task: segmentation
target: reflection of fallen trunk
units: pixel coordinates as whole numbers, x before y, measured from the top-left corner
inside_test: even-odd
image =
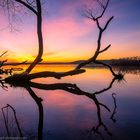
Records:
[[[8,108],[10,108],[13,111],[15,122],[17,126],[19,134],[20,137],[23,137],[23,135],[16,115],[16,112],[15,109],[11,105],[7,104],[8,105],[0,109],[2,110],[3,118],[4,118],[4,123],[5,123],[6,131],[7,131],[7,135],[8,135],[8,137],[10,137],[10,131],[9,131],[9,127],[8,126],[9,123],[8,123],[8,116],[6,117],[5,112],[4,112],[4,109],[7,109],[7,112],[8,112]],[[8,114],[8,113],[7,114]]]
[[[112,88],[114,82],[116,82],[114,81],[118,79],[114,78],[113,78],[109,85],[110,86],[108,86],[105,88],[99,91],[98,91],[91,93],[81,90],[76,84],[67,83],[63,83],[47,84],[42,84],[33,82],[29,82],[28,85],[35,88],[47,90],[63,90],[79,95],[84,95],[90,97],[88,98],[93,98],[96,94],[100,94],[110,89],[111,88]],[[24,86],[23,84],[22,86]]]

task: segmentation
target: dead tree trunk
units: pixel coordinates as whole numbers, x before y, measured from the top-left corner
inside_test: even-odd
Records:
[[[43,42],[42,27],[42,11],[41,4],[40,0],[36,0],[37,10],[37,29],[38,41],[39,49],[37,57],[35,59],[27,69],[26,72],[28,73],[32,72],[31,71],[36,65],[37,64],[42,61],[43,49]]]

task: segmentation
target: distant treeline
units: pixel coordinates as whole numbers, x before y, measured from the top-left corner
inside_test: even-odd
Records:
[[[133,57],[128,57],[117,59],[103,60],[97,60],[102,62],[108,64],[112,66],[128,66],[126,67],[131,66],[140,66],[140,56],[137,56]],[[85,61],[86,60],[78,60],[80,61],[75,61],[70,64],[78,64]],[[89,66],[99,66],[99,65],[92,63],[94,64],[90,64]]]
[[[114,59],[110,60],[110,64],[113,66],[140,66],[140,56],[136,56],[134,57],[129,57],[117,59]]]

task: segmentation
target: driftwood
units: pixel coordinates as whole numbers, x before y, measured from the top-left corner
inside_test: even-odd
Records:
[[[22,83],[27,82],[33,79],[38,78],[49,77],[53,77],[57,79],[59,79],[66,76],[70,76],[80,74],[85,72],[85,70],[83,69],[79,69],[81,70],[73,70],[66,72],[48,72],[50,71],[39,72],[31,74],[24,73],[20,74],[15,74],[9,77],[5,78],[5,82],[10,83],[15,83],[13,82],[18,83]]]

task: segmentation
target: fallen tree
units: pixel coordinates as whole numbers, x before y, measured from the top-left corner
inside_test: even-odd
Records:
[[[109,18],[103,27],[101,26],[100,21],[104,15],[107,8],[109,4],[110,0],[105,1],[97,0],[96,1],[100,7],[101,8],[100,13],[98,16],[94,16],[92,9],[86,9],[84,15],[85,13],[85,17],[95,22],[99,31],[97,42],[97,47],[95,52],[93,56],[87,60],[79,64],[74,70],[66,72],[60,72],[62,73],[44,71],[42,72],[31,74],[30,73],[36,65],[42,61],[43,49],[43,44],[42,25],[42,8],[41,1],[39,0],[28,1],[16,0],[2,0],[4,1],[4,5],[1,6],[6,7],[8,7],[7,11],[11,12],[13,12],[9,9],[14,7],[16,12],[16,10],[15,3],[25,7],[26,8],[36,16],[37,23],[36,30],[37,28],[38,45],[39,51],[38,49],[38,54],[35,59],[23,73],[16,75],[18,74],[16,74],[11,77],[6,78],[6,79],[18,81],[17,80],[23,81],[21,80],[25,81],[40,77],[53,77],[59,79],[62,77],[66,76],[79,74],[85,72],[85,70],[81,70],[81,68],[82,68],[88,64],[93,63],[99,64],[108,67],[111,72],[113,76],[119,79],[123,78],[123,75],[119,73],[117,75],[114,71],[110,65],[109,67],[109,65],[99,61],[97,61],[98,56],[102,53],[108,50],[111,46],[111,44],[110,44],[106,47],[103,50],[102,47],[101,42],[104,31],[105,31],[112,20],[113,18],[113,16]]]

